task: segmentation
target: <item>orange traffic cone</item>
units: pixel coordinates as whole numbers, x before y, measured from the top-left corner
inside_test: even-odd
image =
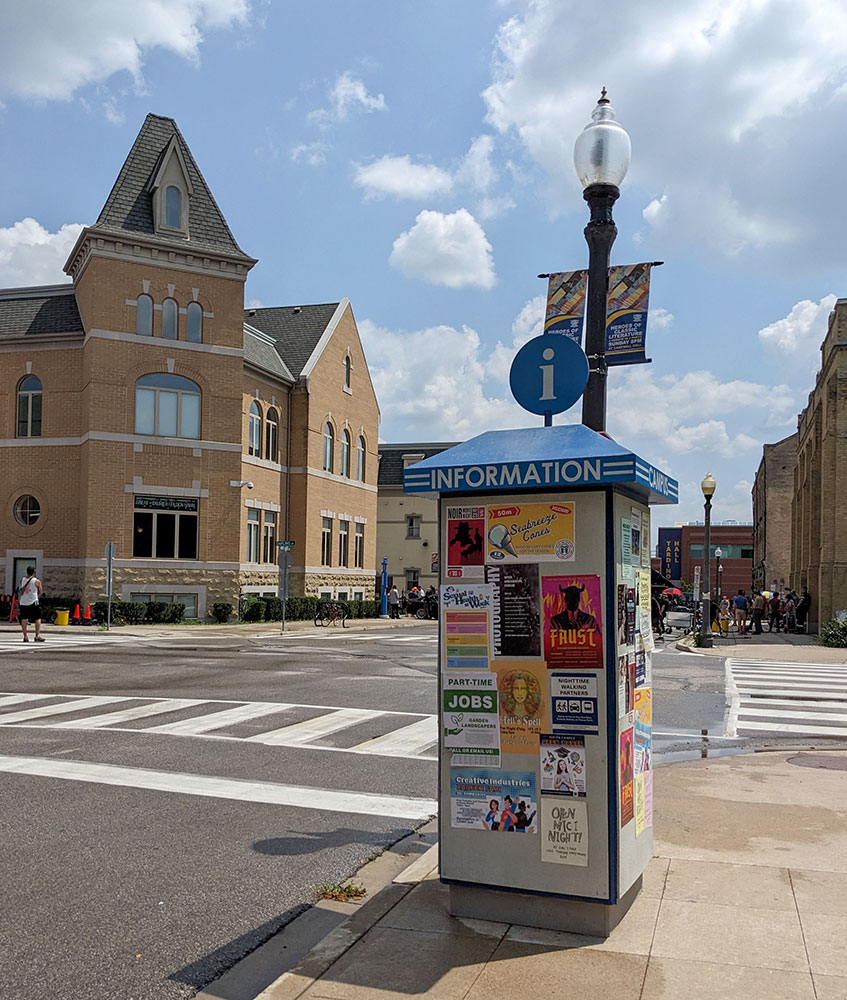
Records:
[[[16,594],[13,594],[9,619],[10,622],[14,621],[16,614],[16,606],[19,607],[19,603]]]
[[[78,624],[80,620],[80,607],[79,603],[76,603],[74,611],[71,619],[73,622]]]
[[[91,608],[90,604],[87,604],[86,607],[84,618],[85,623],[90,624],[92,619],[91,612]]]

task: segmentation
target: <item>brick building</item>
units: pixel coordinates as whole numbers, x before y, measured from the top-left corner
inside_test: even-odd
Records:
[[[807,405],[798,418],[797,457],[793,486],[792,517],[791,585],[798,592],[806,585],[813,596],[809,620],[813,625],[831,620],[837,612],[847,609],[847,299],[839,299],[829,318],[827,334],[821,346],[821,366]]]
[[[760,589],[780,591],[788,587],[790,578],[792,525],[791,508],[797,451],[797,434],[795,433],[774,444],[763,445],[763,456],[755,476],[752,492],[753,520],[753,585]]]
[[[438,523],[438,502],[436,498],[403,493],[403,469],[450,448],[453,444],[407,444],[379,444],[377,570],[381,574],[383,558],[388,560],[389,586],[395,583],[401,592],[408,591],[414,583],[426,589],[431,585],[439,586],[438,560],[439,554]]]
[[[752,585],[753,557],[753,525],[713,523],[710,528],[710,573],[713,590],[715,588],[715,575],[718,571],[716,560],[716,549],[720,548],[722,553],[720,563],[721,593],[732,594],[743,588],[749,595]],[[660,561],[659,572],[677,586],[693,584],[695,567],[699,566],[703,575],[704,524],[681,525],[671,528],[659,527],[658,532],[658,557]]]
[[[277,593],[277,539],[294,539],[290,593],[373,596],[376,529],[378,407],[349,301],[244,311],[244,283],[255,262],[236,242],[173,119],[148,115],[95,224],[83,230],[65,266],[71,285],[0,290],[0,462],[0,543],[7,594],[28,563],[34,563],[48,593],[93,601],[105,596],[105,544],[116,542],[114,596],[184,601],[189,615],[203,616],[214,600],[236,601],[240,592]]]

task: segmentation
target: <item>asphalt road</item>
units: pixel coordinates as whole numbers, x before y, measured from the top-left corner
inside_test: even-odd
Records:
[[[20,649],[17,636],[0,632],[0,794],[4,806],[3,901],[0,916],[0,996],[23,1000],[168,1000],[191,997],[309,905],[319,884],[344,881],[372,855],[422,825],[436,796],[436,624],[427,622],[398,629],[332,630],[215,638],[198,631],[174,642],[95,635]],[[670,642],[653,655],[654,762],[737,751],[784,739],[777,734],[725,739],[726,683],[723,659],[678,652]]]
[[[24,1000],[166,1000],[189,997],[274,933],[314,899],[316,885],[348,879],[368,858],[424,823],[427,802],[435,798],[436,765],[430,754],[387,756],[342,748],[370,744],[425,721],[436,703],[434,624],[357,640],[354,632],[221,641],[214,649],[170,648],[149,643],[13,650],[0,643],[0,688],[7,699],[13,691],[53,696],[0,706],[9,724],[0,725],[0,766],[23,770],[0,770],[4,823],[3,906],[0,910],[0,996]],[[265,713],[196,735],[151,730],[232,710],[234,704]],[[250,738],[294,725],[328,728],[316,746],[270,745]],[[85,729],[95,715],[167,709],[178,699],[202,702],[124,721],[102,730]],[[92,696],[128,699],[10,723],[15,713],[75,705]],[[349,717],[323,722],[342,708],[372,713],[351,724]],[[279,712],[272,703],[294,706]]]

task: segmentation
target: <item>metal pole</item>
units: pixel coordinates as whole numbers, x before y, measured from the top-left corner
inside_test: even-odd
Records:
[[[711,566],[710,543],[710,525],[711,497],[705,498],[704,557],[703,563],[704,569],[702,611],[702,631],[701,646],[710,648],[713,644],[711,630],[711,619],[710,570]]]
[[[583,397],[582,424],[600,432],[606,431],[606,389],[607,369],[605,360],[606,344],[606,325],[610,255],[617,231],[612,215],[612,208],[619,195],[619,190],[615,185],[595,184],[587,187],[582,194],[590,209],[590,220],[584,231],[589,250],[588,284],[586,306],[586,352],[590,368],[588,382]]]
[[[382,562],[381,597],[380,616],[385,619],[388,615],[388,595],[387,591],[388,575],[387,570],[388,562],[386,557]]]

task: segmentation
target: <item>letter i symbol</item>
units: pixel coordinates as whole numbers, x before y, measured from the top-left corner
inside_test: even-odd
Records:
[[[554,400],[556,397],[553,390],[554,386],[554,365],[539,365],[542,375],[542,395],[538,398],[541,400]],[[548,361],[552,360],[554,356],[554,352],[551,348],[547,348],[541,353],[544,360]]]

